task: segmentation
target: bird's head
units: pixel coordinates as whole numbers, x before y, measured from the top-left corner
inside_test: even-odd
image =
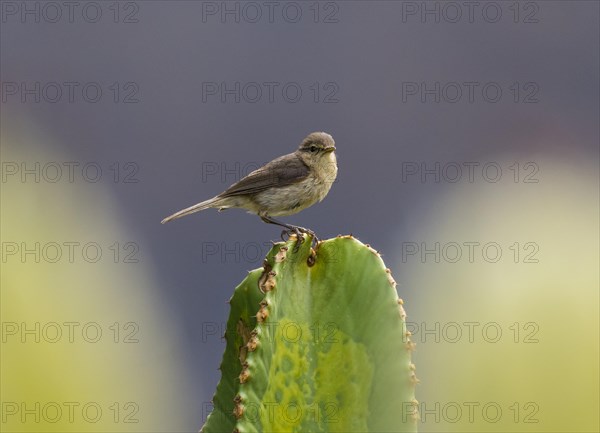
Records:
[[[331,164],[335,165],[336,163],[335,151],[336,149],[334,140],[332,136],[324,132],[313,132],[306,137],[299,146],[297,153],[310,168],[324,167],[326,165]]]
[[[313,132],[306,137],[300,145],[296,153],[310,169],[312,173],[327,184],[332,184],[337,175],[337,162],[335,153],[336,147],[332,136],[324,132]]]

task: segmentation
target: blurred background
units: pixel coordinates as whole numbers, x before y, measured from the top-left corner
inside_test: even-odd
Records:
[[[196,1],[0,2],[2,319],[1,385],[2,431],[194,432],[202,426],[218,381],[229,296],[248,271],[257,267],[280,231],[241,211],[207,211],[161,227],[160,220],[172,212],[215,195],[263,163],[293,150],[310,131],[332,133],[338,146],[339,176],[325,201],[285,221],[314,229],[322,239],[349,232],[380,251],[399,284],[416,348],[413,356],[419,378],[420,431],[587,432],[599,431],[599,170],[599,2],[580,1],[414,2],[405,1],[207,2]]]

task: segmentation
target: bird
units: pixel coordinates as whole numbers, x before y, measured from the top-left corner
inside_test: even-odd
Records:
[[[281,233],[289,236],[293,233],[297,236],[298,246],[304,241],[300,233],[306,233],[319,242],[312,230],[278,221],[272,218],[295,214],[323,200],[329,192],[337,176],[338,172],[335,141],[330,134],[323,132],[312,132],[302,141],[295,152],[277,158],[255,170],[214,197],[181,210],[165,218],[160,222],[163,224],[182,217],[214,207],[220,211],[231,208],[241,208],[259,216],[263,222],[280,226],[286,229]]]

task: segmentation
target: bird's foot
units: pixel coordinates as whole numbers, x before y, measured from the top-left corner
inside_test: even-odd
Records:
[[[300,232],[308,234],[312,239],[311,246],[315,246],[318,245],[319,241],[320,241],[315,232],[309,229],[307,229],[302,227],[298,227],[298,229]]]
[[[304,241],[304,233],[310,235],[312,239],[311,245],[318,245],[319,240],[314,231],[301,227],[293,226],[289,229],[282,231],[281,236],[282,240],[285,241],[289,240],[289,239],[292,234],[296,235],[297,241],[293,251],[295,253],[297,252]],[[287,239],[284,237],[287,236]]]

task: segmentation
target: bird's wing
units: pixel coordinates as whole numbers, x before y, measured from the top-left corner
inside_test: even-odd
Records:
[[[289,185],[303,180],[309,175],[309,169],[303,161],[295,154],[290,154],[275,159],[264,166],[250,173],[245,177],[231,186],[225,191],[218,196],[223,197],[229,197],[257,193],[273,187]]]

